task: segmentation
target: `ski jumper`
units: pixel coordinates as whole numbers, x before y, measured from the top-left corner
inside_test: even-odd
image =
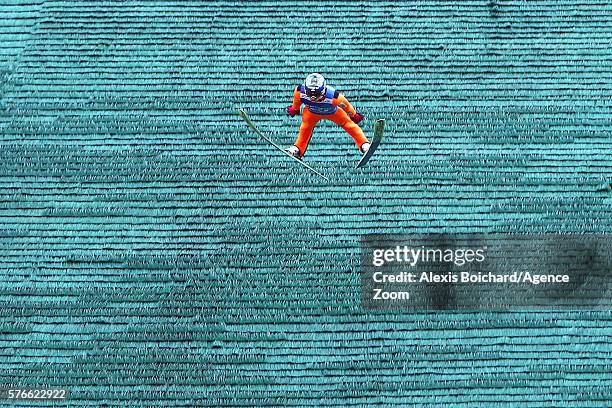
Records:
[[[327,87],[325,94],[316,102],[310,100],[306,94],[305,85],[300,85],[294,91],[292,107],[299,111],[302,104],[306,105],[302,114],[302,122],[300,127],[299,134],[294,144],[300,151],[301,156],[305,153],[312,135],[315,125],[322,119],[327,119],[332,121],[344,129],[352,137],[359,148],[368,141],[360,127],[351,120],[350,116],[354,115],[357,112],[344,96],[331,87]]]

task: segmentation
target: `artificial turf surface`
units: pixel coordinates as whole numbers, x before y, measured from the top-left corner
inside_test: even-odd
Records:
[[[577,407],[609,407],[612,403],[611,312],[372,312],[360,307],[359,240],[364,233],[467,233],[612,232],[612,5],[593,1],[423,1],[400,2],[263,1],[0,1],[0,383],[13,388],[59,387],[71,391],[68,402],[21,402],[25,406],[314,406]],[[370,136],[374,119],[386,118],[386,139],[366,169],[353,169],[360,156],[350,137],[332,124],[319,124],[305,159],[331,179],[328,183],[277,152],[250,131],[234,111],[245,108],[259,127],[283,146],[293,143],[300,121],[283,114],[295,88],[309,72],[322,72],[366,117],[362,128]]]

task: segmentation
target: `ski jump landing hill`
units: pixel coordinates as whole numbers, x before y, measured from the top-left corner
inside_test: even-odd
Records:
[[[370,313],[360,307],[358,242],[363,233],[494,232],[612,232],[612,113],[612,7],[601,1],[412,1],[408,2],[266,1],[0,1],[0,367],[1,385],[67,387],[74,406],[88,406],[92,400],[112,406],[403,406],[419,403],[425,406],[602,407],[610,403],[610,312]],[[354,170],[359,155],[350,138],[333,124],[319,124],[305,159],[329,176],[329,183],[264,145],[234,112],[244,107],[260,128],[284,146],[293,142],[300,122],[283,114],[294,87],[310,72],[321,72],[365,114],[364,129],[370,135],[374,118],[386,118],[385,140],[366,169]]]

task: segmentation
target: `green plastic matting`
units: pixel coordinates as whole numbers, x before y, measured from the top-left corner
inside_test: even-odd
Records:
[[[0,401],[0,406],[143,407],[404,407],[612,407],[612,312],[369,312],[360,306],[359,239],[363,233],[575,232],[612,233],[612,5],[604,1],[535,0],[395,1],[66,1],[0,0],[0,388],[67,388],[68,401]],[[350,136],[329,121],[318,124],[304,160],[330,178],[325,181],[261,141],[234,112],[243,107],[260,129],[282,147],[294,143],[300,121],[284,114],[294,89],[309,72],[322,72],[365,116],[362,129],[371,136],[375,119],[385,118],[385,140],[365,169],[354,169],[360,155]]]

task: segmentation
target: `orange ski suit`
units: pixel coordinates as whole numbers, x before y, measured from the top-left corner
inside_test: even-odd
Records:
[[[297,139],[294,144],[300,151],[300,155],[304,155],[306,151],[315,126],[322,119],[327,119],[332,121],[344,129],[354,140],[358,148],[368,141],[361,128],[351,120],[350,116],[354,115],[356,111],[346,98],[342,94],[338,94],[338,97],[332,100],[332,104],[340,108],[331,114],[315,114],[306,106],[303,111],[302,116],[302,121]],[[301,95],[299,87],[294,90],[292,107],[298,111],[302,104]]]

